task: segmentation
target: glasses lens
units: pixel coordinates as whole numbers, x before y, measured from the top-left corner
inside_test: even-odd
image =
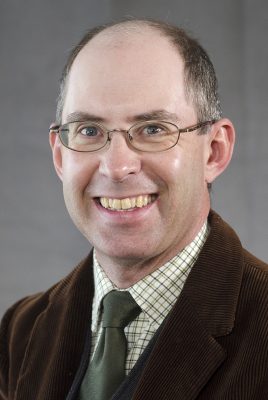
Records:
[[[85,122],[74,122],[67,124],[63,125],[60,130],[60,137],[63,144],[67,147],[74,150],[79,151],[84,151],[86,152],[95,151],[101,148],[105,145],[107,140],[107,136],[104,129],[99,125],[90,121]]]
[[[172,123],[160,121],[149,121],[135,125],[129,130],[129,134],[131,138],[131,145],[137,149],[142,151],[146,151],[150,152],[166,150],[176,145],[178,141],[179,133],[178,127]]]

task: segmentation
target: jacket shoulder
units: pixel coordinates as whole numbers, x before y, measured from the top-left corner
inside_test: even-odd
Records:
[[[243,249],[244,265],[244,270],[242,283],[241,290],[241,294],[240,299],[248,299],[255,308],[254,314],[257,315],[264,311],[263,306],[267,310],[263,313],[263,317],[267,316],[267,318],[264,318],[267,324],[267,332],[268,330],[268,268],[268,264],[259,259],[246,250]]]
[[[20,366],[24,351],[27,346],[33,327],[38,316],[47,305],[47,297],[42,293],[31,296],[29,296],[20,300],[7,310],[2,319],[0,329],[0,398],[7,398],[8,392],[9,371],[12,366],[10,364],[9,349],[13,342],[17,342],[20,332],[23,333],[20,337],[19,353],[16,359],[17,363],[16,369]]]
[[[81,264],[84,265],[84,259],[69,275],[54,285],[46,291],[25,297],[17,302],[7,310],[2,319],[0,327],[0,400],[8,398],[8,392],[14,390],[18,376],[30,342],[40,319],[47,312],[53,304],[64,303],[66,298],[75,290],[77,279],[81,274],[80,270]]]
[[[254,270],[255,269],[263,272],[263,276],[268,278],[268,264],[265,262],[259,259],[255,256],[245,249],[243,249],[244,259],[245,265],[249,268]]]

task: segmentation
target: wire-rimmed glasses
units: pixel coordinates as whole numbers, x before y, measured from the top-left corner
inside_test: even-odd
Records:
[[[81,152],[95,152],[105,147],[108,142],[110,142],[114,133],[119,132],[124,133],[129,146],[137,150],[144,152],[159,152],[167,150],[175,146],[178,142],[181,133],[191,132],[210,125],[215,124],[215,120],[206,121],[181,129],[172,122],[153,120],[135,123],[128,130],[116,129],[109,129],[98,123],[90,121],[76,121],[51,127],[50,131],[58,133],[60,140],[64,146],[74,151]]]

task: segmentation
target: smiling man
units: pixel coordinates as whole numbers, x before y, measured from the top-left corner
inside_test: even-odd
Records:
[[[232,123],[221,115],[214,69],[206,53],[199,44],[179,28],[155,21],[131,20],[96,28],[89,32],[72,52],[63,73],[56,123],[51,124],[50,140],[56,172],[62,182],[65,202],[72,220],[93,247],[92,252],[70,275],[47,291],[20,301],[7,312],[2,322],[0,357],[1,364],[0,399],[34,400],[87,399],[99,400],[120,399],[205,399],[259,400],[268,398],[268,326],[267,322],[268,290],[267,266],[243,249],[235,233],[210,207],[209,186],[228,166],[232,154],[235,135]]]

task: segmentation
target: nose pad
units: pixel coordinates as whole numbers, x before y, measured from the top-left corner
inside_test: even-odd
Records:
[[[128,138],[128,131],[126,130],[112,129],[114,130],[109,130],[107,133],[108,137],[107,141],[110,143],[112,141],[113,133],[118,133],[120,136],[120,133],[123,137],[124,135],[124,137],[127,142]]]
[[[126,136],[128,132],[124,131],[113,130],[109,132],[108,137],[108,146],[105,151],[101,154],[101,158],[99,166],[99,170],[101,174],[106,176],[115,181],[123,181],[132,174],[136,174],[140,171],[141,167],[140,155],[133,149],[129,147]]]

